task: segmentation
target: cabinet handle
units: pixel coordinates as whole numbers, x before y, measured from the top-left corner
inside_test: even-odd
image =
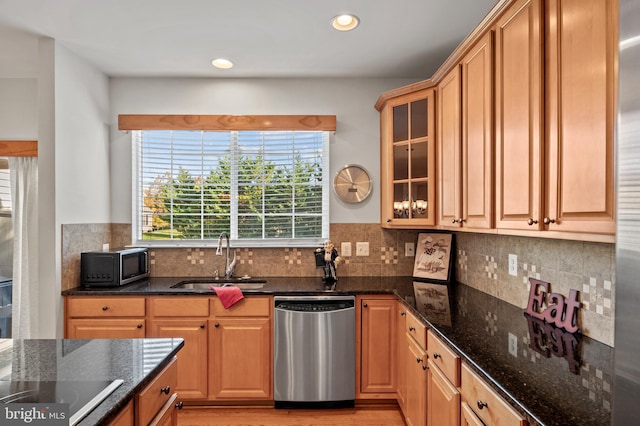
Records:
[[[422,367],[425,372],[429,367],[427,366],[429,365],[423,365]]]
[[[206,328],[205,327],[205,324],[201,324],[200,327],[202,329]]]
[[[488,405],[487,403],[480,400],[478,400],[477,403],[478,409],[482,410],[484,407],[488,407]]]
[[[219,328],[220,324],[216,322],[214,325],[215,328]]]
[[[549,217],[545,217],[543,220],[543,223],[547,225],[552,224],[550,223],[554,223],[557,221],[554,219],[550,219]]]
[[[386,221],[388,223],[390,223],[392,220],[393,219],[387,218]]]
[[[143,328],[142,327],[142,324],[140,323],[139,325],[138,323],[136,327],[139,329]]]
[[[364,308],[367,308],[368,306],[367,302],[366,304],[365,302],[363,305]]]
[[[183,402],[181,401],[177,403],[176,402],[175,407],[177,409],[182,409],[183,407]]]
[[[108,310],[108,306],[103,306],[102,309],[103,311],[107,311]]]
[[[162,393],[164,393],[168,395],[171,391],[171,390],[170,386],[167,386],[160,389],[161,394]]]
[[[435,360],[436,359],[441,358],[441,355],[438,353],[434,352],[433,356]]]
[[[415,331],[415,327],[411,326],[409,327],[409,331]]]
[[[422,358],[418,358],[416,359],[417,363],[421,363],[422,362]]]
[[[531,226],[538,223],[538,221],[531,218],[530,217],[527,221],[527,223],[530,227]]]

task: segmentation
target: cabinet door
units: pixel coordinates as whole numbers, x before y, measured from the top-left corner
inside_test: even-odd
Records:
[[[360,311],[361,321],[360,332],[361,338],[360,353],[360,393],[365,394],[357,398],[381,397],[394,398],[396,391],[395,364],[396,358],[396,301],[392,299],[364,299],[360,299]]]
[[[381,111],[381,223],[384,228],[412,228],[435,224],[435,168],[436,164],[434,124],[435,110],[433,89],[424,89],[405,95],[399,96],[389,101]]]
[[[411,336],[406,333],[406,345],[407,349],[406,354],[407,380],[406,382],[407,388],[405,418],[408,426],[426,426],[427,422],[427,354],[425,349],[419,346]]]
[[[212,370],[209,376],[210,399],[272,399],[272,372],[273,368],[272,351],[272,327],[270,318],[230,318],[219,318],[210,321],[211,336],[210,341],[210,363]]]
[[[74,339],[81,339],[104,338],[112,339],[123,338],[145,338],[145,319],[120,319],[86,318],[84,319],[67,319],[67,338]]]
[[[496,112],[496,228],[528,229],[535,230],[541,229],[542,196],[543,126],[542,119],[543,103],[542,99],[543,85],[541,0],[517,0],[498,21],[495,27],[496,50],[495,54],[496,102],[495,108]]]
[[[459,390],[449,382],[445,376],[431,360],[429,360],[428,387],[428,424],[432,425],[447,426],[456,426],[460,424],[460,403],[461,399]]]
[[[548,130],[547,213],[543,220],[549,230],[605,233],[615,234],[614,207],[614,139],[613,134],[615,115],[615,69],[618,37],[616,27],[618,1],[613,0],[547,0],[547,91],[546,95]]]
[[[439,182],[439,224],[448,227],[458,227],[462,225],[462,199],[461,142],[460,138],[461,130],[461,103],[460,80],[460,69],[457,65],[447,74],[438,86],[438,107],[439,117],[438,160]]]
[[[406,345],[400,343],[405,341],[406,319],[407,314],[402,302],[397,302],[397,314],[396,334],[395,338],[397,343],[396,364],[397,400],[401,410],[405,411],[406,389],[406,376],[407,374],[405,361],[407,357],[406,352],[407,350]]]
[[[476,228],[492,228],[494,220],[494,181],[493,177],[494,167],[493,112],[493,31],[488,31],[461,61],[462,100],[462,216],[457,217],[462,219],[462,226]]]
[[[184,346],[177,355],[178,381],[177,389],[180,399],[202,399],[207,398],[207,378],[208,370],[207,365],[208,359],[207,318],[202,319],[173,319],[151,320],[148,337],[179,337],[184,339]]]
[[[461,426],[486,426],[476,415],[467,403],[462,403],[461,408]]]

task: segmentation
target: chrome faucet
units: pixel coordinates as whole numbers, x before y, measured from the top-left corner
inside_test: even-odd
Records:
[[[222,232],[219,237],[216,253],[217,257],[222,255],[222,243],[223,237],[226,241],[226,253],[225,274],[225,278],[231,278],[234,272],[236,263],[236,254],[234,250],[234,257],[232,261],[230,261],[230,238],[228,232]]]

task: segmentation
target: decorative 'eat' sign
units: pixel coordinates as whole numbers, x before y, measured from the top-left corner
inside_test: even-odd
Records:
[[[556,293],[549,294],[549,283],[532,278],[529,279],[531,285],[527,308],[524,312],[531,316],[564,329],[569,333],[573,333],[577,332],[579,328],[577,324],[577,314],[581,304],[577,299],[579,293],[575,290],[570,290],[569,297],[567,298],[560,294]],[[542,310],[545,304],[546,308]]]

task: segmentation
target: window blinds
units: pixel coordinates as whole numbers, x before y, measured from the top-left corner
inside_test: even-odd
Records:
[[[328,236],[328,159],[329,133],[320,131],[233,131],[227,132],[175,130],[134,131],[135,163],[134,196],[136,232],[138,243],[199,241],[216,240],[222,231],[230,232],[232,240],[259,245],[279,245],[289,240],[306,241],[316,245]]]

